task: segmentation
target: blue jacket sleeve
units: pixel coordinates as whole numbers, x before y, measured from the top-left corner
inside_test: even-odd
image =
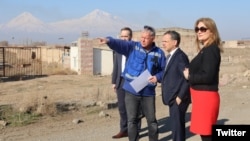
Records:
[[[162,70],[158,71],[160,72],[155,75],[157,79],[158,82],[160,83],[162,80],[164,73],[165,66],[166,64],[166,59],[165,54],[166,53],[162,52],[162,56],[160,60],[160,69]]]
[[[115,39],[111,37],[107,37],[108,41],[109,40],[107,44],[109,48],[117,52],[126,56],[127,58],[129,54],[133,49],[133,45],[134,47],[135,43],[134,41],[128,41],[119,39]]]

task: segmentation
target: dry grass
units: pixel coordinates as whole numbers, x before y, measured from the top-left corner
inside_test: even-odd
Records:
[[[55,116],[59,114],[64,113],[68,111],[81,110],[85,109],[86,114],[95,113],[103,109],[97,106],[90,108],[84,107],[89,103],[96,103],[100,101],[105,102],[116,100],[116,96],[115,93],[111,87],[111,80],[110,76],[99,76],[65,75],[51,75],[51,76],[22,81],[15,81],[11,82],[1,83],[2,87],[0,94],[1,95],[0,105],[9,104],[15,113],[11,113],[14,115],[27,115],[34,116],[38,115],[43,116]]]
[[[43,67],[42,65],[43,70],[43,74],[50,75],[77,75],[77,72],[74,71],[69,69],[70,68],[65,68],[61,65],[63,64],[55,63],[57,62],[46,64],[44,61],[43,63]]]

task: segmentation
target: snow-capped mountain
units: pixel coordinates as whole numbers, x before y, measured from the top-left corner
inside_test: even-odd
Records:
[[[35,32],[44,33],[51,32],[53,28],[49,25],[43,22],[37,18],[32,15],[31,13],[25,12],[24,12],[7,23],[3,25],[2,24],[1,30],[6,31],[16,31],[31,32]]]
[[[97,9],[84,16],[77,19],[72,19],[60,21],[52,23],[46,23],[33,16],[31,13],[25,12],[14,18],[5,24],[0,23],[0,32],[3,34],[0,34],[0,41],[13,39],[13,38],[21,40],[26,40],[28,39],[34,41],[45,41],[49,43],[52,42],[58,42],[58,38],[63,38],[65,42],[69,43],[76,40],[80,37],[82,32],[88,32],[90,38],[101,36],[105,36],[109,35],[112,36],[116,36],[119,32],[121,27],[128,26],[135,29],[139,27],[129,23],[116,16],[114,16],[106,12]]]
[[[80,31],[87,31],[91,33],[97,34],[100,32],[106,32],[111,33],[109,32],[114,32],[118,33],[120,28],[121,28],[124,26],[132,26],[132,25],[124,21],[118,17],[112,15],[106,12],[96,9],[96,10],[81,18],[77,19],[61,21],[49,24],[51,25],[54,27],[55,27],[61,31],[71,32]],[[64,27],[67,26],[67,28]]]

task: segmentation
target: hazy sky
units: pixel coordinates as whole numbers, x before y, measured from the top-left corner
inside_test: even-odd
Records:
[[[156,28],[178,27],[189,28],[193,29],[194,21],[201,17],[210,17],[216,21],[220,34],[223,40],[246,39],[250,39],[250,1],[246,0],[170,0],[155,0],[157,1],[149,0],[123,0],[125,1],[117,0],[0,0],[0,24],[5,24],[13,18],[24,12],[29,12],[34,16],[47,23],[69,19],[74,19],[82,17],[96,9],[99,9],[119,17],[128,22],[143,25],[150,25]]]

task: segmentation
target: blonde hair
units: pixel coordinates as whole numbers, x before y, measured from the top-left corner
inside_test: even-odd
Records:
[[[210,46],[208,45],[214,44],[218,46],[220,50],[220,52],[223,52],[223,49],[221,39],[216,25],[213,19],[205,17],[201,18],[199,18],[195,23],[194,28],[198,26],[197,25],[201,22],[209,29],[212,34],[209,38],[205,45],[203,46],[205,47]],[[201,44],[197,36],[196,37],[196,41],[195,39],[197,48],[199,51],[201,48]]]

